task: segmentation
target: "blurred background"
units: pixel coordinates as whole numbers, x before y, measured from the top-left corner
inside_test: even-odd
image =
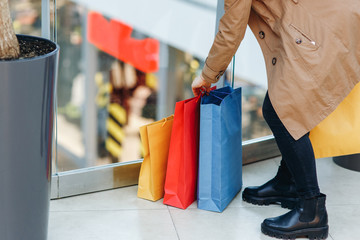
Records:
[[[51,37],[61,46],[57,94],[57,158],[54,157],[54,173],[142,159],[139,127],[173,114],[176,102],[192,97],[191,82],[201,71],[215,34],[216,21],[221,13],[217,8],[218,0],[133,0],[129,1],[107,0],[100,1],[96,0],[51,0],[50,5],[50,15]],[[243,141],[252,140],[271,134],[262,117],[261,107],[267,86],[264,60],[258,45],[252,33],[248,29],[244,40],[228,70],[221,84],[229,85],[234,76],[235,88],[243,87]],[[17,33],[41,36],[42,0],[10,0],[14,27]]]

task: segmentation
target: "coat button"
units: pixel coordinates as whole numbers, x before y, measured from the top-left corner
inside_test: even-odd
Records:
[[[303,41],[299,38],[298,38],[296,39],[295,40],[296,44],[301,44],[302,42]]]
[[[264,39],[265,37],[265,33],[262,31],[259,32],[259,37],[260,39]]]
[[[220,71],[218,75],[216,76],[216,80],[219,80],[222,75],[223,75],[225,71]]]
[[[275,65],[277,61],[278,60],[274,57],[272,60],[272,64]]]

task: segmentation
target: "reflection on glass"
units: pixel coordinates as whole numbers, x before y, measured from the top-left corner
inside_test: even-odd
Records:
[[[58,170],[63,171],[85,167],[136,160],[142,157],[139,131],[139,127],[173,113],[175,102],[183,99],[192,97],[191,83],[203,63],[188,53],[162,43],[153,37],[145,35],[123,22],[109,18],[98,12],[88,11],[80,5],[67,1],[58,1],[58,42],[61,47],[58,93]],[[96,149],[89,149],[97,154],[95,163],[88,158],[86,136],[96,136]],[[159,77],[170,84],[168,93],[164,91],[159,102]],[[95,110],[96,119],[86,119],[86,112],[89,106]],[[87,92],[86,84],[92,84],[95,93]],[[167,59],[160,59],[160,51],[166,51]],[[93,51],[93,54],[88,54],[83,51]],[[93,129],[87,127],[94,123]],[[160,66],[160,61],[167,63]],[[96,66],[91,69],[87,66]],[[88,133],[93,130],[93,134]]]
[[[9,2],[12,16],[13,20],[13,25],[16,33],[37,36],[41,36],[41,0],[13,0]]]
[[[265,121],[262,114],[262,106],[264,98],[266,93],[266,89],[258,86],[244,83],[243,88],[243,94],[242,113],[243,111],[242,119],[243,141],[249,140],[266,136],[271,135],[272,133]]]

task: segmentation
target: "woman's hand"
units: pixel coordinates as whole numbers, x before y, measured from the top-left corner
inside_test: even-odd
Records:
[[[202,91],[204,91],[209,92],[211,87],[211,83],[206,82],[202,77],[200,73],[200,76],[197,76],[194,80],[192,84],[192,90],[194,95],[196,96],[200,95]]]

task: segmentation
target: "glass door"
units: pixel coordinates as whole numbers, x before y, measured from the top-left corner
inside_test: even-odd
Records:
[[[77,1],[57,0],[57,40],[61,48],[60,65],[58,85],[57,152],[56,173],[58,190],[57,197],[61,197],[95,191],[136,184],[142,157],[142,151],[138,127],[173,114],[175,102],[192,96],[191,82],[203,65],[206,52],[210,46],[216,20],[216,1],[167,1],[159,0],[150,2],[145,0],[127,1],[106,0],[105,2],[75,0]]]
[[[177,1],[159,0],[139,0],[127,1],[107,0],[103,1],[93,0],[13,0],[12,7],[16,32],[48,37],[60,44],[60,53],[57,95],[56,139],[54,147],[52,198],[58,198],[136,184],[142,160],[142,149],[140,141],[139,127],[173,114],[175,102],[192,97],[191,84],[193,79],[201,70],[213,40],[217,23],[223,12],[223,0],[181,0]],[[235,59],[224,79],[219,84],[228,84],[233,75],[236,87],[242,87],[244,97],[243,114],[244,150],[243,163],[250,162],[274,156],[279,154],[261,115],[261,105],[266,89],[266,78],[264,64],[257,45],[249,32]],[[254,151],[260,146],[263,151]]]

